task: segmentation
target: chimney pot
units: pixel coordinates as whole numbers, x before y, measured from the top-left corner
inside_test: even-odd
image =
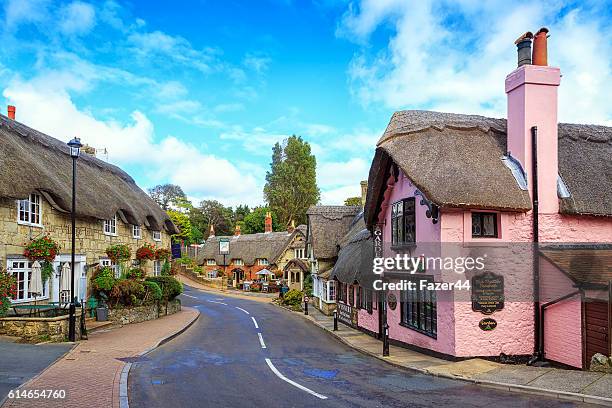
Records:
[[[271,233],[272,231],[272,217],[270,212],[268,211],[266,214],[264,229],[264,232],[267,233]]]
[[[12,105],[8,105],[8,117],[13,120],[15,120],[16,108],[16,107]]]
[[[362,207],[365,207],[367,196],[368,181],[364,180],[360,182],[361,190],[361,201]]]
[[[515,42],[517,49],[518,63],[518,67],[525,65],[532,64],[531,46],[532,42],[533,34],[530,32],[526,32],[518,38]]]
[[[543,27],[535,34],[533,44],[533,52],[532,61],[533,65],[546,66],[548,65],[547,60],[547,39],[549,30],[547,28]]]
[[[241,234],[241,229],[240,225],[236,225],[235,228],[235,230],[234,235],[236,236],[240,236]]]
[[[291,220],[291,222],[287,229],[288,234],[289,233],[293,233],[293,232],[295,229],[295,224],[294,220]]]

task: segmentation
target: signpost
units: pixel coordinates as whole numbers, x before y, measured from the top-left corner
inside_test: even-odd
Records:
[[[478,312],[488,315],[504,308],[504,277],[488,272],[472,278],[472,310]]]
[[[223,266],[224,276],[228,277],[227,276],[226,269],[227,262],[226,261],[226,256],[229,254],[230,250],[230,239],[228,238],[220,238],[219,241],[219,253],[223,255]],[[235,286],[237,286],[237,281]],[[237,278],[236,281],[238,280]]]

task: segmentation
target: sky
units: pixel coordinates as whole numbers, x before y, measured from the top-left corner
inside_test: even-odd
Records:
[[[565,122],[612,125],[612,80],[612,1],[513,1],[304,0],[96,1],[2,0],[0,10],[0,89],[3,101],[1,112],[6,114],[6,104],[17,105],[17,120],[64,141],[76,137],[100,150],[100,157],[126,170],[143,189],[162,183],[179,184],[194,202],[212,198],[231,206],[263,204],[262,192],[273,146],[295,133],[310,143],[317,160],[317,178],[323,204],[342,204],[345,198],[360,195],[359,182],[367,178],[375,147],[393,112],[403,109],[422,109],[505,117],[504,77],[516,67],[515,39],[522,33],[549,27],[549,65],[561,67],[563,77],[559,92],[559,120]]]

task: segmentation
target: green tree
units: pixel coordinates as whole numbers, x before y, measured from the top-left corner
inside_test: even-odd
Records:
[[[241,232],[244,234],[249,234],[263,232],[265,231],[265,221],[266,213],[271,210],[267,207],[255,207],[252,212],[245,217],[243,223],[241,227]],[[273,231],[283,230],[282,226],[279,222],[278,218],[275,213],[272,212],[272,223]]]
[[[293,135],[282,144],[276,143],[273,148],[271,168],[266,175],[266,183],[264,187],[264,197],[270,208],[278,217],[281,224],[286,228],[293,219],[297,224],[306,222],[306,211],[308,207],[317,203],[320,197],[320,191],[316,183],[316,158],[311,152],[310,145],[300,137]]]
[[[172,184],[161,184],[147,190],[152,199],[158,203],[162,209],[166,211],[173,208],[175,209],[191,205],[188,200],[184,192],[180,186]]]
[[[194,233],[192,225],[188,215],[179,211],[173,210],[167,210],[167,213],[172,221],[178,228],[180,232],[177,234],[172,235],[172,241],[177,242],[184,241],[184,243],[188,245],[194,242]]]
[[[344,201],[344,205],[347,206],[361,206],[362,203],[361,198],[362,197],[349,197]]]
[[[203,200],[198,207],[192,207],[189,211],[189,216],[190,220],[203,235],[207,240],[210,230],[210,225],[213,225],[215,230],[215,235],[228,235],[233,234],[234,230],[233,212],[230,207],[226,207],[221,203],[215,200]]]

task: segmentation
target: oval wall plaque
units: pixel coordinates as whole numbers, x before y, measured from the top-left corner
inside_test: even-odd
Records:
[[[397,305],[397,299],[395,295],[393,294],[389,294],[387,298],[388,303],[389,307],[391,310],[395,310]]]
[[[479,321],[479,328],[484,331],[490,331],[494,330],[497,326],[497,321],[491,318],[485,318]]]

